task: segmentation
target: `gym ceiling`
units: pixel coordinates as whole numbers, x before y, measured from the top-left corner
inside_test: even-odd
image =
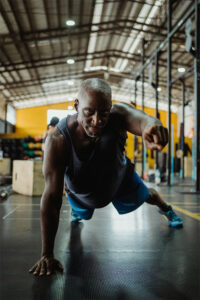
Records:
[[[129,1],[120,0],[6,0],[0,0],[0,92],[7,101],[16,108],[22,108],[60,102],[71,101],[76,95],[77,89],[81,81],[86,78],[95,77],[103,78],[109,82],[113,91],[113,99],[128,102],[134,102],[134,95],[135,79],[142,66],[142,42],[144,38],[144,62],[151,56],[155,50],[167,37],[168,32],[167,25],[168,1],[164,0]],[[187,52],[185,47],[186,39],[185,24],[172,38],[172,80],[181,76],[180,68],[184,68],[185,72],[192,72],[193,64],[192,54]],[[167,106],[167,44],[159,54],[159,104],[161,109]],[[145,106],[154,106],[155,96],[155,88],[149,83],[150,77],[153,84],[155,80],[155,59],[145,70]],[[192,8],[194,1],[188,0],[184,1],[173,1],[172,28],[177,25],[186,13]],[[176,109],[181,103],[181,83],[179,79],[173,84],[172,95],[172,104]],[[187,92],[187,100],[193,96],[193,75],[185,81]],[[141,104],[141,78],[137,78],[137,103]],[[191,38],[194,38],[194,16],[191,16]]]

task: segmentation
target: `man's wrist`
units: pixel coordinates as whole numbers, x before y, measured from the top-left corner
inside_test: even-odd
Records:
[[[54,257],[54,256],[53,252],[42,252],[41,255],[43,257]]]
[[[147,120],[146,119],[146,123],[144,127],[144,128],[152,126],[162,126],[162,124],[160,120],[152,117],[153,118],[151,118]]]

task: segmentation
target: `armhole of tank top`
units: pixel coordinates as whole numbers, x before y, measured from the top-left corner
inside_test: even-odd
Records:
[[[63,123],[59,126],[58,126],[59,124],[56,126],[60,132],[64,137],[70,146],[70,151],[69,155],[71,156],[71,151],[72,147],[71,143],[71,139],[69,135],[69,132],[67,126],[67,117],[62,121],[65,122],[65,127],[63,127]]]

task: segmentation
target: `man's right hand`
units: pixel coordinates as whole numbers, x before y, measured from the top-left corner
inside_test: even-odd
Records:
[[[64,272],[63,271],[63,267],[59,261],[57,260],[52,256],[42,256],[42,258],[28,271],[31,273],[33,273],[33,275],[38,276],[46,275],[50,275],[56,271]]]

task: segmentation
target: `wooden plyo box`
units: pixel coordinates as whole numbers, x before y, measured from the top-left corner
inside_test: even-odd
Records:
[[[13,163],[13,177],[12,181],[13,185],[13,190],[20,194],[32,196],[38,196],[42,195],[44,188],[44,178],[42,172],[42,161],[24,160],[14,160]]]
[[[3,175],[10,174],[10,167],[11,159],[9,158],[2,158],[4,159],[0,159],[0,174]]]
[[[192,157],[184,157],[184,176],[187,177],[192,177],[193,168],[193,164]]]

